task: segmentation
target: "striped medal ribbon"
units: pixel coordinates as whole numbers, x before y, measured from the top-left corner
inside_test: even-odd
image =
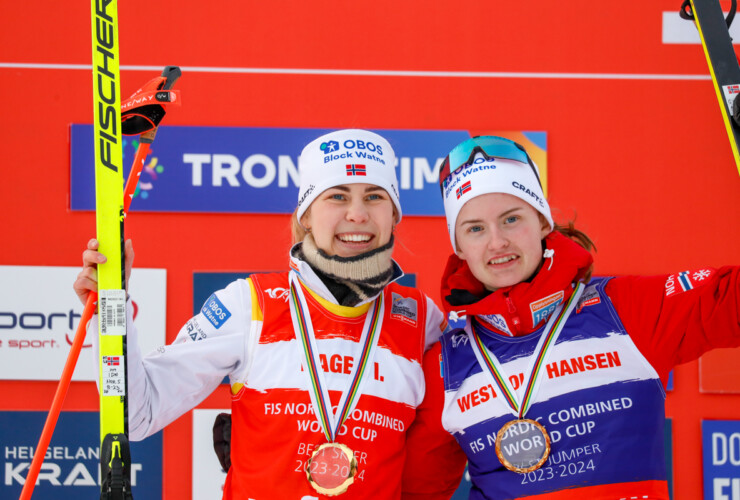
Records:
[[[311,319],[302,287],[295,271],[290,271],[290,312],[296,337],[302,345],[305,358],[303,364],[310,381],[309,392],[314,412],[328,442],[319,446],[307,462],[306,471],[309,482],[318,492],[329,495],[337,495],[343,493],[352,483],[357,472],[357,462],[352,451],[345,445],[334,442],[341,426],[357,405],[368,368],[374,359],[382,326],[385,306],[382,291],[371,306],[366,315],[360,340],[361,353],[350,374],[350,382],[347,388],[342,394],[335,413],[332,409],[327,385],[319,363],[319,353]]]
[[[567,320],[581,297],[585,285],[579,282],[566,304],[561,304],[550,317],[529,361],[522,384],[521,398],[514,388],[496,356],[485,347],[480,336],[476,333],[472,321],[468,334],[473,350],[480,365],[491,378],[512,413],[516,418],[503,426],[498,432],[496,440],[496,454],[506,468],[515,472],[524,473],[538,469],[545,463],[550,451],[550,439],[544,427],[537,421],[524,418],[534,400],[541,383],[543,368]]]

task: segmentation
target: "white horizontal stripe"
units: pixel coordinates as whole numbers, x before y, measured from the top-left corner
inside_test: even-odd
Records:
[[[543,379],[538,393],[535,397],[535,403],[543,402],[568,393],[595,388],[620,382],[641,381],[658,378],[657,374],[643,359],[628,336],[620,334],[613,334],[607,339],[591,338],[562,342],[556,345],[542,370]],[[443,425],[451,432],[458,432],[478,422],[510,414],[509,408],[500,395],[476,406],[470,406],[468,410],[462,412],[457,400],[480,388],[493,383],[489,375],[482,371],[466,379],[457,391],[446,391],[445,396],[445,412],[443,416]],[[547,366],[556,361],[559,367],[561,361],[588,355],[618,351],[621,366],[588,370],[574,374],[568,374],[552,379],[548,378]],[[523,357],[503,365],[504,370],[509,376],[518,375],[527,367],[528,357]],[[604,401],[621,397],[621,394],[604,394]],[[521,398],[521,387],[516,390]]]
[[[711,80],[710,76],[706,74],[685,75],[677,74],[642,74],[620,73],[577,73],[555,72],[488,72],[466,71],[422,71],[400,70],[326,69],[222,67],[198,67],[181,66],[182,72],[203,73],[259,74],[296,75],[364,76],[399,77],[454,78],[507,79],[580,79],[605,80]],[[76,64],[14,63],[0,63],[0,68],[23,69],[92,70],[92,65]],[[152,66],[122,65],[119,69],[127,71],[149,71],[160,72],[164,66]]]
[[[263,392],[272,389],[290,389],[307,390],[310,385],[309,376],[306,372],[300,371],[301,362],[305,360],[301,345],[295,339],[288,341],[283,341],[266,344],[259,344],[255,352],[254,361],[245,386]],[[424,393],[424,384],[422,366],[418,363],[394,354],[382,346],[378,346],[373,363],[379,363],[379,374],[384,381],[375,380],[375,367],[372,363],[366,369],[366,379],[361,390],[362,394],[366,394],[415,407],[420,404]],[[328,365],[333,355],[349,356],[356,362],[360,349],[359,343],[342,339],[317,340],[319,353],[326,354]],[[350,374],[341,373],[323,372],[329,390],[345,391],[350,381]]]

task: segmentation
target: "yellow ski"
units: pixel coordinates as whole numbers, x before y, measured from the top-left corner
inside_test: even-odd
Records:
[[[94,133],[97,238],[100,242],[99,251],[107,256],[107,262],[98,266],[98,301],[100,358],[99,387],[100,392],[101,470],[101,499],[130,499],[130,456],[127,437],[126,325],[123,244],[123,179],[122,156],[120,76],[117,6],[117,0],[92,0],[92,25]]]

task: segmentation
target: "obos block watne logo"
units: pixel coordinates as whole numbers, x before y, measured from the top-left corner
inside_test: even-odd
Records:
[[[201,310],[202,314],[210,321],[217,330],[230,318],[231,314],[229,310],[222,303],[215,294],[212,294],[203,306]]]
[[[338,150],[339,148],[339,143],[334,140],[330,140],[332,141],[325,142],[320,145],[320,149],[324,152],[325,155]]]

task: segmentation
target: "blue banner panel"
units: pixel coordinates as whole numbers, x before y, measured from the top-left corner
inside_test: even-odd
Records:
[[[159,130],[149,155],[146,159],[135,198],[131,206],[132,211],[240,213],[292,213],[297,203],[298,182],[297,163],[299,154],[305,145],[331,129],[299,129],[167,126]],[[437,178],[440,164],[451,148],[471,135],[465,131],[378,130],[380,134],[389,140],[398,158],[397,170],[400,186],[404,215],[443,215],[443,206]],[[92,125],[72,124],[71,132],[71,210],[95,210]],[[526,139],[528,148],[544,151],[545,132],[517,133]],[[130,137],[124,140],[124,163],[127,175],[138,145],[137,139]]]
[[[735,500],[740,499],[740,421],[704,420],[702,426],[703,471],[704,485],[704,500]]]
[[[99,412],[62,412],[58,421],[39,474],[33,495],[33,500],[77,500],[83,498],[96,498],[100,497]],[[0,475],[0,498],[6,499],[19,498],[40,436],[47,416],[46,412],[5,411],[0,413]],[[157,500],[162,498],[162,433],[160,432],[141,442],[131,443],[131,473],[133,497],[139,500]]]
[[[666,471],[669,493],[669,498],[673,500],[673,460],[672,456],[673,452],[672,423],[672,419],[668,418],[665,420],[664,433],[664,447],[665,455]]]
[[[235,280],[247,278],[254,271],[244,271],[240,272],[193,272],[193,316],[199,313],[208,298],[215,292],[222,289]]]

